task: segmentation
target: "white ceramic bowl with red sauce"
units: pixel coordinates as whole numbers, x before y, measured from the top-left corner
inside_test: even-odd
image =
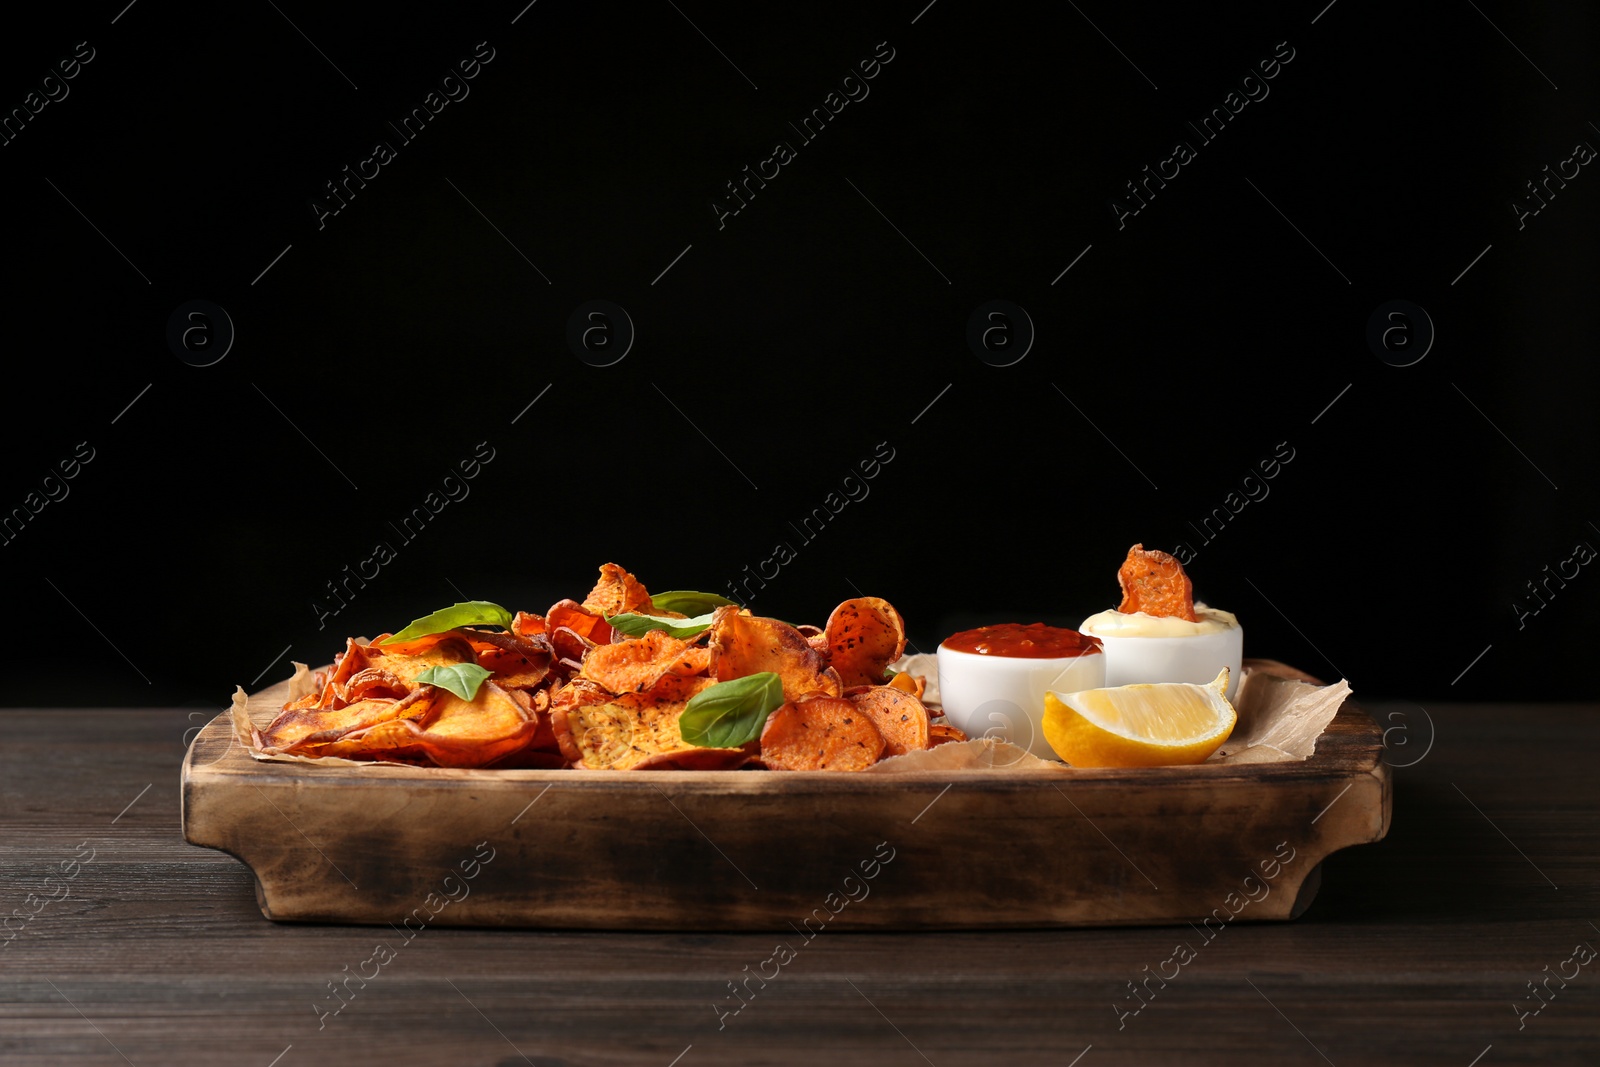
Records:
[[[953,635],[938,646],[937,655],[940,700],[947,719],[971,738],[991,737],[1011,742],[1043,759],[1059,759],[1044,737],[1042,726],[1045,692],[1099,688],[1105,684],[1105,660],[1098,639],[1072,630],[1035,623],[986,626]]]

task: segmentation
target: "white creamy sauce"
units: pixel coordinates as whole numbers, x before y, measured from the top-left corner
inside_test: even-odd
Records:
[[[1145,613],[1123,613],[1113,609],[1097,613],[1084,620],[1079,628],[1081,632],[1097,636],[1158,637],[1177,637],[1219,633],[1239,626],[1236,617],[1231,613],[1196,603],[1194,607],[1197,621],[1193,622],[1178,618],[1153,616]]]

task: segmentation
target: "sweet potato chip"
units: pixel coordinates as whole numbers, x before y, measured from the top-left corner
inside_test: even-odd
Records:
[[[776,770],[862,770],[876,762],[884,752],[885,740],[870,717],[849,700],[835,696],[813,695],[782,706],[769,717],[760,739],[762,760],[770,768]]]
[[[491,679],[480,686],[474,700],[466,701],[447,691],[440,691],[424,727],[419,728],[418,742],[425,753],[436,765],[448,767],[477,767],[527,746],[538,730],[538,721]]]
[[[382,667],[369,667],[351,676],[342,686],[335,686],[336,695],[344,702],[351,703],[365,699],[379,697],[391,699],[398,699],[407,695],[411,689],[410,685],[392,672]]]
[[[473,649],[464,636],[468,631],[457,629],[417,637],[404,642],[384,644],[390,635],[384,635],[363,650],[371,657],[393,656],[397,657],[418,656],[432,651],[447,642],[455,642],[455,647],[467,649],[456,662],[470,660]]]
[[[349,734],[359,732],[398,718],[426,714],[430,706],[433,692],[432,687],[421,687],[400,700],[377,698],[361,700],[335,708],[285,709],[261,734],[263,749],[269,752],[306,755],[315,754],[312,750],[336,741]]]
[[[552,658],[549,640],[542,634],[525,635],[512,631],[488,630],[470,627],[463,627],[434,634],[426,635],[401,643],[382,644],[383,639],[364,649],[369,656],[421,656],[448,644],[457,650],[453,662],[470,662],[473,656],[500,652],[520,654],[534,663]]]
[[[902,671],[896,674],[889,684],[893,688],[909,693],[920,700],[925,692],[926,680],[923,676]]]
[[[353,731],[320,749],[320,755],[360,759],[386,759],[419,758],[443,767],[480,767],[526,747],[538,728],[537,721],[502,689],[488,681],[480,687],[474,701],[468,702],[444,690],[434,690],[433,701],[426,716],[390,720],[366,730]]]
[[[776,619],[743,614],[733,605],[717,609],[710,627],[710,673],[720,682],[768,671],[778,674],[782,682],[785,699],[792,702],[812,692],[838,696],[841,691],[837,675],[828,675],[826,657],[811,646],[793,626]]]
[[[516,652],[535,657],[549,654],[551,650],[548,638],[545,634],[524,635],[514,631],[488,630],[468,627],[452,631],[461,638],[477,653],[482,653],[497,650],[509,652]]]
[[[947,724],[940,724],[929,727],[929,748],[942,744],[956,742],[963,742],[969,740],[966,734],[957,728]]]
[[[595,683],[575,678],[555,691],[551,696],[550,713],[551,727],[560,751],[569,762],[576,764],[582,761],[582,753],[577,745],[568,712],[584,705],[608,703],[613,695]]]
[[[565,708],[566,730],[578,753],[575,765],[584,769],[629,769],[655,756],[696,749],[683,741],[677,723],[689,699],[712,682],[708,677],[670,678],[665,684],[647,693],[626,693],[607,703],[571,705]]]
[[[318,747],[315,751],[304,754],[362,760],[398,761],[423,764],[428,762],[417,738],[418,730],[413,723],[403,720],[390,720],[360,731],[352,731],[344,737]]]
[[[320,682],[318,690],[285,703],[282,710],[286,712],[290,711],[317,708],[321,706],[320,702],[322,694],[321,687],[326,685],[326,681]]]
[[[536,720],[538,724],[536,732],[527,747],[555,750],[559,747],[554,734],[549,712],[550,706],[550,691],[548,687],[534,689],[506,687],[502,685],[508,695],[520,705],[528,716]]]
[[[522,653],[499,650],[478,653],[478,665],[494,672],[494,680],[503,687],[509,689],[522,689],[535,687],[542,683],[549,673],[553,659],[549,653],[544,653],[541,661]]]
[[[370,664],[367,648],[354,638],[349,638],[347,642],[345,651],[335,656],[333,669],[327,676],[320,693],[309,706],[321,708],[331,707],[343,702],[339,696],[339,690],[349,679],[367,668]]]
[[[929,718],[927,710],[916,696],[885,684],[846,691],[846,696],[858,709],[869,716],[885,740],[883,755],[887,757],[928,748]]]
[[[835,696],[841,696],[845,688],[838,671],[830,665],[821,672],[818,692],[824,695]]]
[[[666,674],[692,675],[707,673],[711,652],[694,641],[675,638],[658,629],[638,637],[595,647],[585,656],[579,676],[594,682],[613,693],[639,692],[650,688]]]
[[[415,677],[433,667],[475,661],[475,652],[465,641],[448,634],[445,639],[430,648],[413,655],[397,655],[372,649],[371,664],[388,672],[409,686],[415,685]]]
[[[1159,550],[1145,550],[1141,544],[1136,544],[1130,550],[1118,573],[1123,599],[1117,610],[1123,613],[1143,613],[1154,616],[1176,617],[1192,622],[1197,620],[1193,607],[1192,583],[1175,557]]]
[[[582,604],[583,608],[596,615],[615,615],[627,612],[651,613],[651,603],[648,592],[635,576],[613,563],[606,563],[600,569],[600,578]]]
[[[608,643],[611,639],[611,628],[600,615],[569,599],[565,599],[552,606],[546,616],[547,630],[552,631],[559,627],[565,627],[572,630],[580,636],[594,643]]]
[[[846,687],[883,684],[888,665],[900,657],[905,648],[905,629],[903,619],[887,601],[876,597],[861,597],[843,601],[831,614],[825,628],[830,651],[829,664],[836,669]]]
[[[532,717],[548,712],[551,698],[551,689],[545,686],[535,688],[506,686],[496,677],[494,681],[498,684]]]
[[[546,617],[547,636],[555,653],[559,658],[580,661],[588,649],[598,644],[609,643],[613,637],[613,630],[602,618],[568,598],[552,606]]]
[[[506,689],[534,687],[543,682],[554,665],[554,656],[545,637],[541,634],[531,638],[513,633],[478,634],[474,642],[477,661],[484,668],[495,672],[495,682]]]

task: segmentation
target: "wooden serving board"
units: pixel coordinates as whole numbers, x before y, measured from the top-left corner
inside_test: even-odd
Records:
[[[1381,839],[1391,823],[1391,781],[1379,727],[1349,699],[1304,762],[1145,769],[1087,769],[1064,773],[988,771],[891,774],[741,771],[466,770],[384,766],[357,768],[255,760],[233,740],[230,717],[219,715],[195,738],[182,767],[183,823],[186,841],[228,852],[253,869],[261,911],[268,919],[383,924],[410,931],[429,925],[685,930],[792,930],[803,937],[822,928],[905,929],[1095,926],[1282,920],[1299,916],[1317,892],[1321,860],[1336,850]],[[1307,678],[1282,664],[1253,660],[1254,669]],[[277,686],[260,697],[283,703]]]

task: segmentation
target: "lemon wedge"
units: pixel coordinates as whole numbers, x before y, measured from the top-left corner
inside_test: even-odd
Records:
[[[1066,693],[1046,692],[1043,731],[1047,742],[1062,759],[1076,767],[1147,767],[1202,763],[1229,737],[1237,721],[1236,711],[1224,696],[1230,673],[1226,666],[1210,684],[1174,683],[1136,684]]]

